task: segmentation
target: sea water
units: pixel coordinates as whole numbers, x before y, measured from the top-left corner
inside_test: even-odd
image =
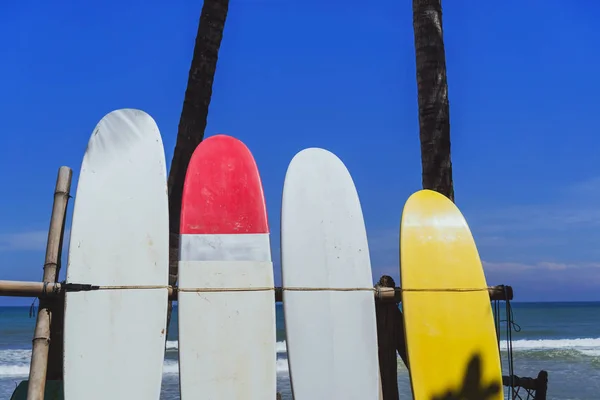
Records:
[[[549,372],[548,399],[563,400],[600,400],[600,303],[512,303],[514,321],[520,326],[521,330],[512,334],[514,373],[519,376],[536,377],[541,369]],[[29,307],[0,307],[0,400],[9,399],[17,384],[28,376],[31,353],[31,342],[35,320],[29,316]],[[168,340],[164,368],[161,400],[179,400],[178,388],[177,339],[177,308],[175,308]],[[278,391],[282,392],[284,399],[292,399],[291,395],[286,354],[285,331],[282,306],[277,303],[277,377]],[[407,371],[399,358],[398,369],[398,380],[401,398],[411,398],[409,380]],[[501,345],[503,361],[503,374],[508,376],[507,347],[504,340]],[[504,337],[506,326],[503,322],[501,329]],[[506,319],[503,312],[500,319]],[[510,393],[505,387],[505,394]]]

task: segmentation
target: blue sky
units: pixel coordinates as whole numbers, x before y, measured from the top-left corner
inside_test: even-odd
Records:
[[[517,301],[600,300],[600,176],[597,96],[600,80],[595,71],[600,55],[596,50],[600,37],[596,19],[600,6],[595,0],[504,2],[445,1],[444,18],[456,202],[472,227],[490,284],[511,284]],[[316,145],[333,151],[346,163],[357,185],[367,225],[375,278],[386,272],[398,278],[398,233],[401,210],[408,196],[421,187],[421,175],[411,2],[381,0],[376,6],[354,0],[232,0],[223,39],[206,134],[227,133],[244,141],[253,153],[260,168],[268,204],[275,261],[279,256],[279,209],[284,176],[289,161],[299,150]],[[64,164],[74,169],[73,194],[87,141],[96,123],[108,112],[123,107],[140,108],[154,117],[162,133],[168,164],[172,156],[201,5],[201,1],[134,0],[91,2],[26,0],[0,4],[0,114],[2,122],[0,156],[4,193],[0,198],[0,279],[41,280],[46,235],[57,169]],[[0,298],[0,304],[29,304],[31,300]]]

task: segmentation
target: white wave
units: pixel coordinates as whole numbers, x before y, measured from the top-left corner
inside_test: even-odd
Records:
[[[276,345],[276,349],[278,354],[282,354],[287,352],[287,348],[286,341],[281,341],[283,342],[277,342]]]
[[[276,364],[276,369],[277,373],[285,373],[289,372],[289,368],[288,361],[284,359],[277,359]]]
[[[0,377],[27,377],[29,374],[29,365],[0,365]]]
[[[167,341],[166,344],[166,350],[177,350],[178,348],[178,341]]]
[[[0,350],[0,365],[6,364],[17,363],[29,363],[31,358],[31,349],[6,349],[4,350]]]
[[[600,338],[579,338],[575,339],[541,339],[537,340],[531,339],[523,339],[513,341],[512,346],[513,350],[519,351],[530,350],[561,349],[573,349],[579,351],[584,354],[592,356],[596,356],[600,355]],[[501,341],[501,350],[507,350],[507,345],[506,341]]]
[[[175,360],[165,360],[164,364],[163,365],[163,374],[177,374],[179,373],[178,362]]]
[[[586,356],[595,357],[600,357],[600,338],[578,338],[576,339],[528,339],[514,340],[512,346],[515,351],[555,350],[558,349],[570,349],[575,350]],[[6,349],[0,351],[0,377],[26,377],[29,373],[29,366],[31,355],[31,350],[21,349]],[[177,360],[165,360],[163,367],[163,374],[167,375],[179,373]],[[287,358],[278,358],[276,362],[276,367],[277,373],[287,373],[289,370]],[[285,355],[287,351],[286,341],[281,341],[276,344],[277,353],[281,355]],[[178,349],[178,341],[168,341],[166,346],[167,350],[174,350]],[[501,341],[501,349],[506,350],[507,346],[505,341]]]
[[[587,356],[594,357],[600,357],[600,349],[578,349],[578,351]]]
[[[0,351],[0,377],[25,377],[29,375],[29,365],[31,357],[31,350],[21,349],[8,349]]]

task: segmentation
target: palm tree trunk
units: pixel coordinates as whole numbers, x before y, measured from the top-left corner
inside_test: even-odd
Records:
[[[179,124],[177,138],[168,179],[169,213],[169,284],[174,286],[177,281],[178,271],[178,255],[181,205],[183,186],[187,169],[192,153],[204,137],[212,91],[212,87],[218,59],[218,54],[221,43],[228,10],[229,0],[205,0],[201,13],[182,111]],[[167,323],[167,330],[171,319],[172,303],[169,300]]]
[[[417,84],[422,167],[422,180],[423,188],[438,191],[454,201],[451,155],[448,93],[446,71],[445,52],[443,38],[441,0],[413,0],[413,22],[416,58]]]

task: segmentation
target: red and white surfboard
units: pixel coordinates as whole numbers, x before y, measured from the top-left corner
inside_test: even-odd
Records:
[[[217,135],[204,140],[193,153],[186,175],[182,200],[178,299],[180,388],[182,400],[200,398],[261,400],[276,398],[276,339],[274,295],[271,289],[274,284],[266,206],[258,169],[251,153],[241,141],[226,135]],[[213,291],[202,291],[198,288],[209,288]]]

